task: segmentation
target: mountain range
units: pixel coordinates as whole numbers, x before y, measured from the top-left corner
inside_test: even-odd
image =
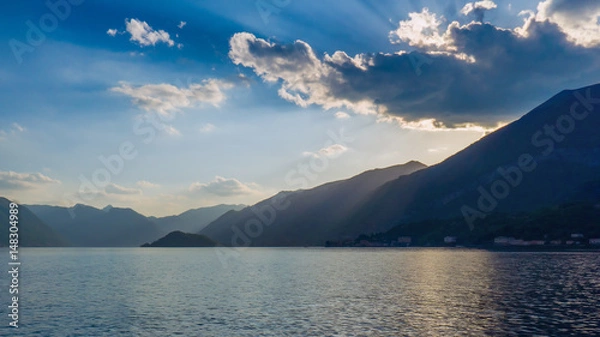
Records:
[[[286,246],[323,245],[324,238],[340,236],[344,228],[343,219],[358,206],[364,204],[373,192],[385,183],[402,176],[424,169],[427,165],[414,161],[386,168],[367,171],[348,179],[329,183],[310,189],[291,192],[282,192],[271,198],[262,201],[253,206],[245,208],[240,211],[231,211],[225,214],[204,228],[200,233],[226,245],[239,246]]]
[[[460,218],[471,229],[493,212],[516,213],[525,212],[572,202],[597,202],[600,198],[600,84],[574,90],[564,90],[517,120],[497,130],[440,163],[427,168],[415,162],[389,169],[368,172],[348,180],[324,185],[307,191],[287,192],[262,202],[238,212],[228,212],[199,232],[227,245],[240,246],[284,246],[323,245],[326,240],[340,240],[366,233],[384,232],[404,223],[438,219]],[[282,204],[282,199],[290,206],[280,210],[276,206]],[[387,180],[377,176],[382,172],[386,173]]]
[[[147,217],[128,208],[120,208],[109,206],[102,209],[80,204],[70,207],[39,205],[24,205],[23,207],[31,210],[38,218],[55,232],[62,236],[71,246],[86,247],[136,247],[148,242],[152,242],[173,231],[197,231],[214,219],[226,212],[233,209],[240,209],[244,205],[220,205],[190,210],[176,216],[158,217]]]
[[[19,242],[18,246],[23,247],[23,246],[38,247],[69,246],[68,241],[51,228],[44,223],[33,213],[26,207],[19,205],[17,217],[18,238]],[[9,218],[10,205],[11,201],[0,196],[0,216],[2,220],[0,222],[0,246],[8,246],[9,240],[9,229],[10,225]]]
[[[157,225],[160,230],[166,233],[173,231],[179,231],[187,233],[194,233],[198,232],[220,216],[231,210],[240,210],[247,206],[245,205],[228,205],[222,204],[214,206],[198,208],[189,210],[177,215],[162,217],[149,217],[149,219]]]
[[[528,212],[572,202],[597,202],[600,197],[600,85],[594,85],[577,90],[566,90],[559,93],[518,120],[490,134],[468,147],[438,164],[408,176],[400,177],[383,185],[364,203],[344,219],[350,233],[364,232],[367,228],[372,232],[385,231],[401,223],[432,219],[463,218],[465,226],[473,228],[492,212],[513,213]]]
[[[574,90],[564,90],[517,120],[489,134],[440,163],[429,167],[416,161],[381,169],[367,171],[348,179],[327,183],[311,189],[281,192],[252,206],[234,205],[221,205],[187,211],[179,215],[160,218],[146,217],[130,209],[108,207],[102,210],[80,204],[70,208],[39,205],[23,206],[24,231],[39,232],[39,238],[30,237],[30,245],[119,246],[136,246],[153,241],[174,231],[198,233],[227,246],[322,246],[327,241],[338,241],[356,237],[362,234],[407,232],[402,228],[411,228],[420,233],[441,233],[450,226],[458,232],[483,233],[478,226],[490,225],[488,219],[509,219],[516,215],[526,223],[532,223],[541,217],[522,215],[543,209],[560,210],[594,209],[600,198],[600,84]],[[0,215],[6,218],[8,201],[1,198]],[[595,211],[589,211],[583,220],[597,223]],[[185,235],[175,234],[183,241],[189,239]],[[570,204],[584,205],[576,207],[564,206]],[[475,243],[481,238],[471,238]]]
[[[103,209],[99,209],[86,205],[78,204],[73,207],[68,207],[37,205],[25,205],[45,223],[75,246],[88,247],[111,247],[138,246],[145,242],[152,241],[163,235],[157,225],[144,216],[128,208],[107,207]]]

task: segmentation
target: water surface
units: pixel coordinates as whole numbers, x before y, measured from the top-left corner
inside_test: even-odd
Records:
[[[428,249],[246,249],[235,259],[219,259],[213,248],[137,248],[123,249],[29,248],[21,252],[20,298],[21,314],[19,332],[7,327],[8,276],[2,275],[2,326],[0,336],[204,336],[209,337],[264,336],[600,336],[600,253],[505,253],[470,250]]]

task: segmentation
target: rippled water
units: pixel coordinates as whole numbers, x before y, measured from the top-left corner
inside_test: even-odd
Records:
[[[2,326],[0,335],[7,336],[233,336],[600,336],[600,253],[502,253],[468,250],[416,249],[246,249],[237,260],[228,260],[226,267],[211,248],[189,249],[43,249],[23,249],[20,282],[21,317],[19,331],[7,327],[8,278],[2,274]]]

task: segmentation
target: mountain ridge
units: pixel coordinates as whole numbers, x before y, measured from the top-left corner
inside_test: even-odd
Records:
[[[563,90],[515,121],[486,136],[438,164],[409,176],[401,177],[385,184],[376,191],[372,198],[345,219],[349,228],[369,227],[375,232],[383,232],[402,221],[419,221],[434,218],[449,218],[463,215],[464,205],[478,211],[477,205],[482,196],[479,187],[489,190],[490,186],[504,180],[498,171],[519,167],[519,159],[531,156],[535,162],[532,172],[522,172],[523,177],[517,186],[510,185],[510,196],[496,200],[497,204],[492,211],[515,212],[557,205],[569,201],[577,195],[584,199],[597,198],[600,194],[583,192],[587,184],[600,180],[599,170],[600,164],[600,138],[593,125],[600,125],[600,104],[580,121],[570,116],[572,107],[578,108],[577,113],[582,114],[582,108],[589,108],[580,97],[600,97],[600,83],[575,90]],[[574,120],[573,130],[554,139],[546,134],[558,129],[557,121],[563,122]],[[535,198],[530,197],[535,192]]]
[[[37,217],[27,206],[18,204],[18,208],[17,221],[19,246],[24,247],[46,247],[57,246],[61,247],[70,245],[68,241]],[[0,226],[2,234],[0,236],[0,246],[8,246],[9,240],[9,206],[11,202],[8,198],[0,197]]]
[[[218,205],[195,208],[196,209],[190,209],[179,214],[162,217],[147,217],[152,221],[157,224],[162,231],[166,234],[170,232],[178,230],[187,233],[193,233],[198,232],[210,223],[225,213],[230,210],[238,210],[243,209],[247,205],[237,204],[218,204]]]
[[[143,247],[213,247],[217,246],[217,243],[209,238],[203,235],[198,234],[186,233],[179,231],[174,231],[169,233],[165,236],[151,243],[146,243],[140,246]]]
[[[115,207],[109,204],[101,209],[83,204],[78,204],[68,207],[49,205],[35,205],[24,205],[40,218],[54,231],[58,233],[74,246],[89,247],[135,247],[146,242],[152,242],[175,230],[200,229],[230,209],[240,209],[246,205],[231,205],[223,204],[187,210],[177,215],[162,217],[147,217],[128,207]]]
[[[73,246],[90,247],[133,247],[160,237],[161,233],[155,224],[142,215],[130,208],[122,208],[112,207],[107,210],[98,209],[94,207],[80,204],[71,207],[36,205],[26,205],[34,213],[52,228],[66,238]]]
[[[308,189],[280,192],[251,206],[224,204],[189,210],[177,215],[162,217],[146,217],[128,208],[116,208],[109,205],[102,210],[81,204],[69,207],[38,205],[24,205],[43,222],[75,245],[138,246],[145,242],[151,242],[175,230],[198,232],[226,245],[261,246],[300,246],[323,245],[326,240],[336,240],[371,233],[383,233],[401,224],[440,219],[464,218],[466,227],[477,226],[477,222],[496,212],[509,214],[556,206],[571,202],[598,202],[600,198],[600,134],[597,130],[600,123],[600,83],[574,90],[563,90],[516,120],[487,135],[439,163],[429,167],[417,161],[365,171],[349,178],[330,182]],[[85,233],[90,226],[101,233]]]
[[[258,245],[290,246],[321,245],[324,237],[337,230],[335,227],[330,227],[326,224],[338,222],[348,210],[365,198],[380,185],[399,176],[412,173],[427,166],[414,160],[406,163],[381,169],[374,169],[366,171],[346,179],[326,183],[313,188],[294,191],[283,191],[254,205],[237,212],[229,212],[223,215],[199,232],[225,245]]]

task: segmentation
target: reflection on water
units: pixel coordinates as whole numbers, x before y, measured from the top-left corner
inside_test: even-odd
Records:
[[[21,325],[18,336],[301,336],[600,336],[600,255],[592,253],[494,253],[486,251],[414,249],[247,249],[239,260],[224,268],[212,249],[30,249],[22,251],[21,298]],[[0,300],[8,304],[8,291],[1,291]],[[11,328],[1,327],[0,335],[15,333]],[[2,275],[2,289],[8,289],[8,277]],[[1,312],[7,325],[6,306],[2,305]]]

